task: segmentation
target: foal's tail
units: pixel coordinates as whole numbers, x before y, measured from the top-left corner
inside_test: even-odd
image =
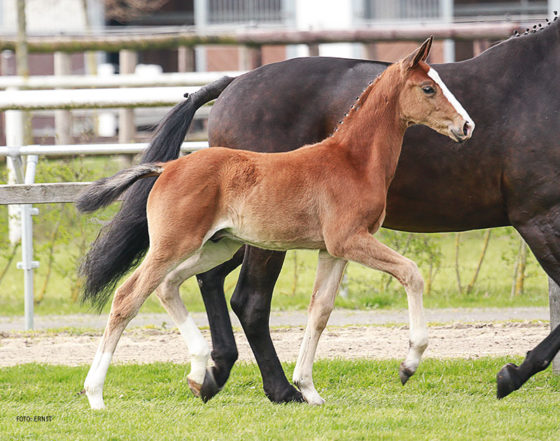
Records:
[[[89,186],[81,193],[76,202],[77,209],[81,212],[92,212],[107,206],[114,201],[133,184],[140,179],[150,177],[157,177],[162,173],[163,167],[159,164],[141,164],[134,167],[122,170],[110,177],[100,179]]]
[[[146,215],[146,202],[155,178],[146,178],[132,184],[124,199],[120,210],[110,222],[103,227],[81,264],[80,273],[85,279],[82,301],[89,301],[100,310],[108,300],[119,278],[140,261],[149,245]],[[159,125],[149,146],[141,159],[141,163],[151,163],[164,162],[175,159],[179,156],[180,148],[196,110],[204,104],[218,97],[221,93],[235,78],[224,77],[203,87],[173,108]]]

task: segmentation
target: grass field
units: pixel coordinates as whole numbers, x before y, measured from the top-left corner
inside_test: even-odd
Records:
[[[495,397],[495,374],[507,360],[489,358],[475,360],[425,361],[406,387],[401,386],[397,375],[398,361],[322,361],[315,364],[315,384],[327,402],[322,408],[298,404],[273,405],[264,397],[256,364],[241,364],[236,366],[226,387],[215,399],[205,404],[191,396],[186,383],[187,366],[165,364],[111,366],[104,391],[108,410],[90,411],[85,396],[79,395],[88,367],[68,367],[37,365],[24,365],[0,370],[0,439],[7,440],[312,440],[559,440],[560,378],[552,376],[549,370],[539,374],[513,395],[499,401]],[[36,416],[50,417],[50,421],[33,421]],[[284,366],[291,376],[292,364]]]

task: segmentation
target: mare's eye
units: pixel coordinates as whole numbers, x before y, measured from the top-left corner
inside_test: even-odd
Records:
[[[422,87],[423,92],[428,95],[431,95],[435,93],[435,89],[431,86],[426,86]]]

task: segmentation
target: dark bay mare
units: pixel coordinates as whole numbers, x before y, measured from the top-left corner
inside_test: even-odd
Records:
[[[471,60],[434,66],[477,124],[477,131],[466,145],[457,147],[451,140],[420,127],[407,130],[396,176],[389,190],[385,227],[414,232],[458,231],[512,225],[520,232],[546,272],[556,283],[560,283],[560,184],[560,140],[556,132],[560,126],[560,24],[556,22],[541,31],[507,40]],[[384,70],[388,64],[370,61],[319,57],[295,59],[265,66],[234,79],[226,78],[206,86],[173,109],[159,127],[143,162],[165,161],[176,157],[195,110],[206,102],[219,97],[212,110],[209,123],[209,144],[251,150],[257,145],[260,151],[273,152],[287,150],[319,141],[329,135],[370,80]],[[238,315],[261,370],[265,393],[274,402],[302,400],[302,395],[286,379],[270,338],[268,323],[272,291],[284,259],[284,253],[246,247],[229,262],[198,277],[212,331],[214,376],[220,387],[224,384],[238,355],[223,292],[223,281],[226,275],[243,261],[240,277],[231,301],[234,312]],[[140,259],[148,246],[145,203],[153,181],[146,180],[136,183],[129,191],[120,211],[93,244],[82,267],[87,283],[84,298],[100,300],[109,296],[120,276]],[[507,365],[498,373],[498,397],[502,397],[517,389],[532,375],[547,367],[560,348],[560,330],[559,326],[526,357],[521,366]],[[217,390],[203,390],[201,397],[208,400]]]

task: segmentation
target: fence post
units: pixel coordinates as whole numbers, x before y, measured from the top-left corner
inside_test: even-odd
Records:
[[[551,330],[553,330],[560,325],[560,287],[549,277],[549,294],[550,316],[550,320]],[[553,361],[552,365],[552,369],[555,374],[560,375],[560,354],[558,354]]]
[[[55,110],[55,143],[65,145],[72,144],[72,113],[68,110]],[[72,73],[71,64],[71,56],[69,53],[59,52],[55,52],[54,57],[54,75],[69,75]]]
[[[21,204],[22,234],[22,262],[17,263],[17,268],[24,270],[24,304],[25,330],[32,330],[34,326],[33,320],[34,310],[34,289],[33,270],[38,267],[39,263],[33,260],[33,231],[32,216],[38,214],[38,210],[33,208],[31,204]],[[27,167],[25,175],[25,184],[34,184],[36,166],[38,159],[38,155],[29,155],[27,158]]]
[[[365,54],[365,58],[369,60],[376,60],[377,58],[377,48],[376,43],[367,43],[363,45],[363,46]]]
[[[475,57],[479,55],[484,51],[490,47],[490,42],[487,40],[483,39],[473,40],[473,56]]]
[[[317,44],[309,44],[307,45],[308,47],[309,55],[310,57],[319,56],[319,45]]]
[[[261,66],[262,64],[262,46],[253,47],[245,46],[240,47],[240,70],[251,70]]]
[[[23,128],[24,120],[22,111],[5,111],[6,146],[16,149],[23,145]],[[9,205],[8,210],[9,238],[11,244],[14,245],[21,239],[21,228],[20,207],[16,205]],[[23,183],[23,174],[21,157],[19,156],[7,156],[8,180],[8,184]]]
[[[180,46],[178,49],[178,72],[190,72],[194,71],[194,52],[193,48],[186,46]]]
[[[135,136],[134,109],[119,109],[119,143],[128,143],[133,142]],[[120,74],[134,74],[137,62],[137,53],[130,50],[121,50],[119,53]]]

